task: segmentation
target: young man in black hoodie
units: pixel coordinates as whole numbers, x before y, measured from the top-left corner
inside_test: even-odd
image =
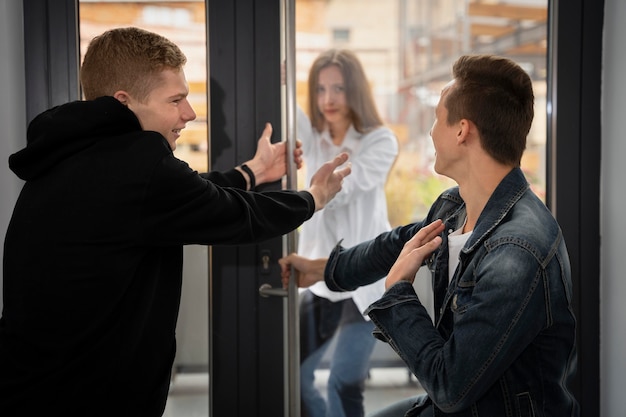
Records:
[[[81,71],[81,81],[86,99],[56,107],[36,117],[29,126],[26,147],[10,157],[10,168],[25,182],[7,231],[4,251],[4,308],[0,324],[0,416],[161,416],[165,406],[175,350],[175,328],[180,300],[183,244],[236,244],[262,241],[291,231],[319,210],[340,190],[342,178],[349,173],[350,167],[337,168],[346,162],[347,155],[340,155],[319,170],[308,191],[250,192],[255,184],[278,180],[286,171],[285,145],[270,143],[271,127],[266,127],[254,158],[233,170],[222,173],[199,174],[173,155],[180,132],[196,116],[187,99],[188,87],[183,70],[186,59],[178,47],[160,35],[134,28],[108,30],[90,43]]]

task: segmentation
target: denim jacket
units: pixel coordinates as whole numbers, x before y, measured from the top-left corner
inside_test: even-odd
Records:
[[[407,415],[412,416],[427,408],[435,416],[579,416],[579,406],[567,388],[576,371],[575,320],[572,308],[572,286],[569,259],[560,227],[544,204],[533,194],[521,170],[516,167],[501,181],[483,210],[471,235],[461,251],[459,265],[448,285],[448,234],[460,227],[465,219],[465,206],[457,188],[449,189],[439,197],[424,220],[380,235],[375,239],[348,249],[337,246],[331,254],[325,272],[326,285],[337,291],[353,289],[386,275],[405,244],[422,226],[441,218],[446,226],[441,247],[425,262],[431,271],[435,305],[435,320],[434,324],[409,282],[399,282],[388,289],[381,299],[371,305],[367,311],[377,328],[374,335],[390,344],[406,363],[427,393],[424,404],[417,404]]]

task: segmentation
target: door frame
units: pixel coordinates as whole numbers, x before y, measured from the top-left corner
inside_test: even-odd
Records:
[[[277,261],[282,255],[282,238],[276,238],[257,245],[243,245],[234,247],[212,246],[209,306],[211,322],[210,383],[211,394],[210,407],[213,416],[280,416],[285,414],[285,382],[283,334],[283,299],[279,297],[259,297],[259,289],[262,284],[269,284],[280,289],[280,271]],[[266,122],[271,122],[273,127],[272,141],[279,141],[283,137],[281,129],[280,30],[280,0],[238,0],[234,2],[207,0],[209,44],[209,71],[211,82],[209,131],[210,129],[211,169],[220,170],[227,169],[250,158],[254,153],[257,140]],[[263,255],[270,256],[269,271],[261,268]],[[274,183],[260,189],[280,189],[280,183]]]
[[[599,394],[599,336],[600,190],[601,74],[604,0],[550,0],[550,92],[549,137],[557,138],[549,147],[548,203],[562,226],[570,254],[574,284],[575,310],[578,320],[578,370],[574,392],[581,405],[582,415],[600,415]],[[282,250],[281,239],[276,239],[259,245],[212,248],[210,287],[210,309],[214,320],[211,332],[211,359],[215,366],[212,381],[212,415],[251,416],[284,415],[283,306],[280,298],[258,298],[258,287],[268,279],[258,269],[260,254],[269,251],[273,269]],[[227,169],[251,156],[264,123],[269,120],[274,126],[274,138],[280,138],[280,29],[279,0],[238,0],[234,2],[207,0],[210,72],[224,90],[223,103],[211,94],[211,115],[218,118],[215,108],[223,108],[225,135],[211,122],[211,153],[212,169]],[[27,122],[46,108],[79,98],[78,75],[78,8],[76,0],[24,0],[25,77],[26,81]],[[269,283],[278,286],[278,271],[271,271]]]
[[[599,368],[600,330],[600,203],[601,131],[602,65],[604,0],[550,0],[549,17],[549,67],[548,88],[549,94],[548,131],[548,173],[547,202],[561,226],[567,245],[571,264],[574,293],[573,307],[577,318],[577,340],[578,366],[573,391],[581,406],[581,416],[600,415],[600,372]]]

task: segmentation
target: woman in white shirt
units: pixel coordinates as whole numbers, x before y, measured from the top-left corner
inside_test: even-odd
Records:
[[[348,152],[353,173],[345,179],[340,193],[324,208],[303,224],[299,237],[298,254],[310,258],[325,257],[340,240],[343,246],[348,247],[370,239],[390,229],[384,188],[388,175],[398,153],[397,139],[391,130],[385,127],[377,111],[368,82],[361,64],[355,54],[347,50],[330,50],[321,54],[312,65],[309,75],[308,117],[300,108],[297,115],[297,135],[303,146],[308,184],[316,168],[340,152]],[[343,416],[350,417],[364,416],[363,391],[369,368],[369,359],[374,348],[373,325],[362,313],[373,302],[380,298],[384,291],[384,279],[351,292],[331,292],[322,281],[302,292],[300,309],[302,414],[311,417]],[[314,385],[315,373],[334,335],[337,340],[330,364],[327,401]]]

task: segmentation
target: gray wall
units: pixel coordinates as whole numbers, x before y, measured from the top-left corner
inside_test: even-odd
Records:
[[[626,380],[626,280],[624,276],[626,272],[626,197],[625,189],[626,167],[626,51],[624,44],[626,40],[626,2],[622,0],[605,0],[604,30],[602,120],[601,209],[601,284],[600,297],[601,330],[600,362],[601,388],[600,393],[601,415],[607,417],[624,416],[626,412],[626,397],[623,392]]]
[[[22,2],[14,0],[0,0],[0,197],[0,242],[4,242],[6,230],[21,184],[8,168],[7,159],[9,155],[22,147],[25,142],[26,121],[25,110],[24,49],[22,18]],[[0,269],[0,283],[2,280],[2,273]],[[2,300],[0,296],[0,307],[2,306]],[[2,258],[2,252],[0,252],[0,261]],[[0,295],[3,293],[0,285]]]

